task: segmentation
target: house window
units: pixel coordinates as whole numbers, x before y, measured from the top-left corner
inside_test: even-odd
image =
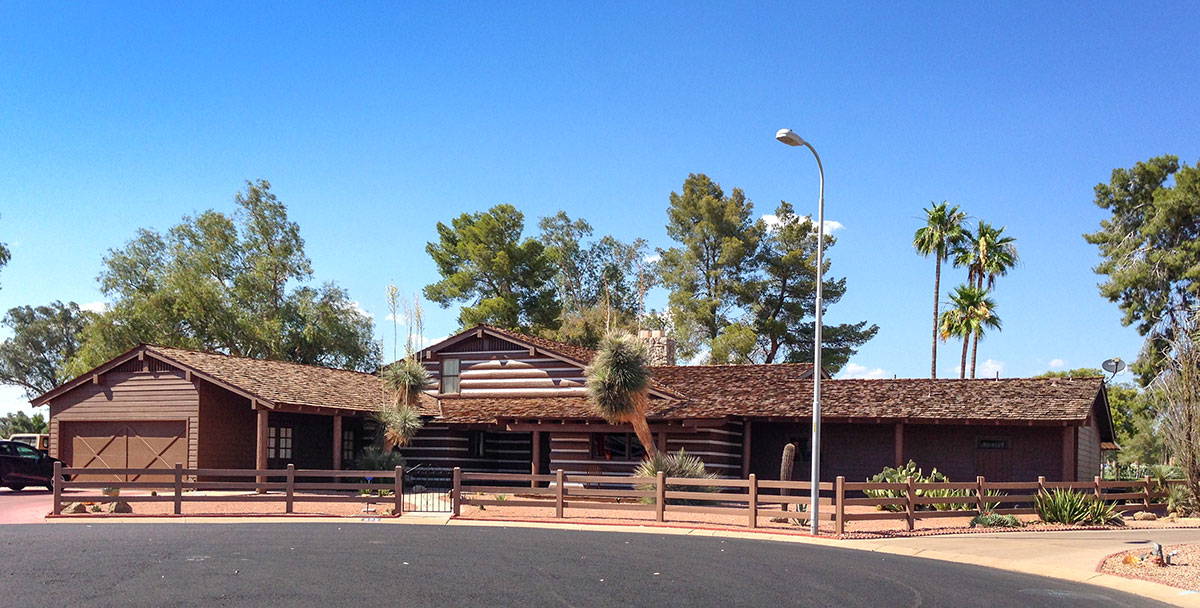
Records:
[[[443,394],[455,394],[459,393],[460,360],[454,358],[442,359],[440,392]]]
[[[342,462],[349,462],[353,460],[356,453],[354,442],[354,431],[349,429],[342,430]]]
[[[1006,450],[1010,447],[1008,439],[1002,438],[982,438],[978,440],[977,448],[981,450]]]
[[[289,460],[293,457],[293,429],[290,427],[278,427],[272,426],[268,428],[268,459]]]
[[[474,458],[481,458],[485,456],[486,450],[486,439],[484,431],[470,431],[468,435],[468,456]]]
[[[592,433],[591,438],[591,459],[596,460],[623,461],[639,461],[645,459],[645,450],[634,433]]]

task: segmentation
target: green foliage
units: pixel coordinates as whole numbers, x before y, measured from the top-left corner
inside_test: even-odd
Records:
[[[13,331],[13,335],[0,344],[0,383],[22,387],[26,398],[31,399],[48,391],[69,379],[65,369],[68,362],[79,349],[81,332],[94,315],[80,309],[74,301],[67,304],[57,301],[48,305],[35,307],[22,306],[9,309],[2,323]]]
[[[970,285],[959,285],[951,296],[951,308],[942,312],[939,324],[939,332],[943,341],[955,336],[964,340],[960,368],[960,378],[965,378],[967,370],[967,347],[972,336],[977,339],[983,335],[986,329],[990,328],[1000,330],[1002,321],[995,313],[995,301],[988,297],[989,291]],[[975,378],[975,359],[973,355],[970,370],[970,377]]]
[[[707,471],[704,462],[698,457],[691,455],[681,449],[676,453],[658,452],[640,463],[634,470],[634,477],[655,478],[660,471],[668,478],[711,479],[715,479],[716,475]],[[666,483],[665,491],[715,492],[715,488],[704,486],[686,486]],[[666,504],[699,504],[704,501],[668,499]],[[651,491],[656,489],[656,484],[643,484],[636,487],[640,490]],[[640,502],[653,504],[656,500],[651,497],[644,497]]]
[[[734,322],[722,328],[717,337],[711,342],[711,358],[710,363],[717,365],[754,363],[756,358],[756,352],[759,347],[759,336],[753,327],[743,322]]]
[[[1123,520],[1113,505],[1092,495],[1071,490],[1056,489],[1040,492],[1036,498],[1034,507],[1040,519],[1048,523],[1059,523],[1067,525],[1123,525]]]
[[[383,404],[373,413],[375,418],[383,428],[384,449],[388,450],[395,446],[407,446],[423,426],[423,422],[417,411],[412,407],[405,405]]]
[[[1012,515],[1000,515],[990,511],[986,511],[977,515],[971,520],[969,524],[971,528],[984,527],[1018,528],[1024,525],[1019,519]]]
[[[1136,163],[1132,169],[1113,169],[1109,184],[1100,183],[1095,188],[1095,203],[1113,215],[1101,221],[1100,231],[1082,236],[1098,247],[1103,261],[1093,269],[1107,279],[1099,286],[1101,295],[1118,304],[1123,314],[1122,324],[1135,326],[1146,341],[1141,355],[1132,367],[1144,387],[1163,369],[1165,346],[1174,336],[1183,316],[1195,308],[1200,291],[1200,282],[1196,281],[1200,265],[1200,167],[1190,167],[1171,154]]]
[[[1198,510],[1194,495],[1185,484],[1170,484],[1167,489],[1167,507],[1168,513],[1174,513],[1181,516],[1190,516],[1195,514]]]
[[[646,350],[644,344],[633,336],[625,333],[614,333],[606,336],[601,342],[592,363],[586,368],[586,387],[589,399],[603,417],[610,422],[620,422],[635,414],[639,400],[645,398],[644,394],[648,389],[650,377]]]
[[[426,297],[444,307],[457,303],[467,303],[460,310],[459,321],[464,327],[486,322],[507,329],[529,332],[557,328],[561,306],[552,283],[556,270],[542,243],[530,238],[522,239],[525,216],[511,205],[501,204],[481,213],[463,214],[452,220],[451,227],[439,222],[437,226],[439,241],[427,243],[426,250],[435,262],[442,279],[426,287],[424,291]]]
[[[31,417],[25,413],[20,411],[16,411],[0,417],[0,439],[6,439],[14,434],[21,433],[32,433],[43,434],[48,433],[48,424],[42,414],[38,413]]]
[[[703,174],[692,174],[685,180],[681,193],[671,192],[668,210],[667,232],[680,246],[658,251],[661,258],[659,265],[663,284],[670,292],[669,300],[673,329],[680,355],[688,359],[712,342],[727,323],[752,271],[759,245],[766,231],[765,223],[753,220],[753,206],[740,189],[734,189],[728,197],[718,184]]]
[[[4,243],[0,243],[0,270],[10,261],[11,257],[11,252]]]
[[[356,456],[353,463],[353,468],[361,470],[392,471],[398,466],[402,467],[406,464],[399,452],[391,448],[385,448],[379,445],[366,445]]]
[[[900,468],[886,467],[881,472],[866,480],[873,483],[905,483],[910,476],[915,483],[943,483],[951,481],[934,467],[927,477],[914,461],[910,460]],[[948,499],[962,498],[961,503],[953,500],[930,505],[917,505],[917,510],[970,510],[975,503],[974,495],[968,490],[961,490],[940,488],[932,490],[915,489],[914,495],[920,497],[943,497]],[[864,494],[871,498],[905,498],[906,492],[903,488],[894,490],[863,490]],[[878,510],[897,511],[905,511],[903,504],[878,505]]]
[[[931,377],[936,377],[940,294],[941,271],[942,263],[963,244],[964,236],[964,226],[967,216],[957,205],[951,207],[947,201],[940,204],[931,204],[930,208],[924,209],[926,216],[926,224],[914,233],[913,245],[917,252],[924,257],[933,255],[935,259],[935,286],[934,290]]]
[[[371,318],[358,309],[345,291],[330,283],[311,288],[312,268],[296,223],[288,220],[286,208],[270,191],[270,183],[260,179],[235,196],[238,210],[233,217],[211,210],[186,218],[164,234],[144,228],[121,249],[110,250],[99,278],[102,292],[112,303],[83,331],[82,344],[67,368],[71,376],[82,372],[141,342],[223,352],[236,355],[352,369],[373,370],[378,368],[379,356]]]
[[[392,395],[394,405],[399,406],[415,404],[421,392],[433,382],[432,377],[427,368],[414,357],[406,357],[385,367],[380,374],[385,387]]]
[[[968,282],[981,290],[986,282],[988,289],[993,289],[997,277],[1006,275],[1019,261],[1014,238],[1003,234],[1005,227],[996,228],[990,224],[981,220],[975,230],[964,229],[961,241],[954,251],[955,265],[968,269]]]

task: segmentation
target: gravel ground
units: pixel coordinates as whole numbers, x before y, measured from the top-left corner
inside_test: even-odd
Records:
[[[372,497],[374,513],[363,513],[368,501],[364,496],[361,502],[349,502],[327,503],[298,500],[294,501],[294,513],[313,516],[356,517],[383,515],[394,507],[394,497]],[[279,495],[277,501],[252,502],[182,502],[182,514],[191,516],[198,515],[283,515],[285,510],[284,497]],[[168,497],[165,502],[130,502],[133,514],[115,515],[106,512],[63,515],[71,517],[93,517],[100,515],[111,517],[173,515],[173,504]],[[235,496],[248,494],[229,492],[206,492],[201,494],[213,496]],[[415,504],[406,500],[405,509],[409,511],[415,510]],[[313,495],[310,493],[297,493],[298,497]],[[107,504],[100,504],[102,509],[107,509]],[[349,497],[353,494],[342,494]],[[69,494],[64,497],[69,500]]]
[[[1125,556],[1131,554],[1140,556],[1150,552],[1146,549],[1141,549],[1119,553],[1106,558],[1098,570],[1105,573],[1131,578],[1151,581],[1190,590],[1200,590],[1200,545],[1173,545],[1164,547],[1164,554],[1174,551],[1180,552],[1172,560],[1173,565],[1164,567],[1153,565],[1136,565],[1123,563]]]

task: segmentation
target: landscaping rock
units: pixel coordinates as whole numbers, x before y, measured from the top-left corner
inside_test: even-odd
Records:
[[[419,485],[415,485],[411,488],[413,493],[423,493],[427,492],[427,488],[425,486],[417,484]]]
[[[87,506],[80,502],[75,502],[68,505],[63,509],[62,513],[72,514],[87,513]]]
[[[1156,514],[1151,512],[1143,511],[1139,511],[1134,514],[1133,519],[1137,521],[1153,521],[1158,519]]]
[[[126,501],[117,501],[109,504],[108,511],[110,513],[133,513],[132,507]]]

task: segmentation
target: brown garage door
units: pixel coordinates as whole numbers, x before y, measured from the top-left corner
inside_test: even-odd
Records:
[[[135,422],[64,422],[61,445],[70,449],[63,459],[70,467],[102,469],[111,468],[172,469],[177,461],[187,466],[186,421],[139,421]],[[94,476],[88,475],[80,479],[136,481],[140,475],[98,475]]]

